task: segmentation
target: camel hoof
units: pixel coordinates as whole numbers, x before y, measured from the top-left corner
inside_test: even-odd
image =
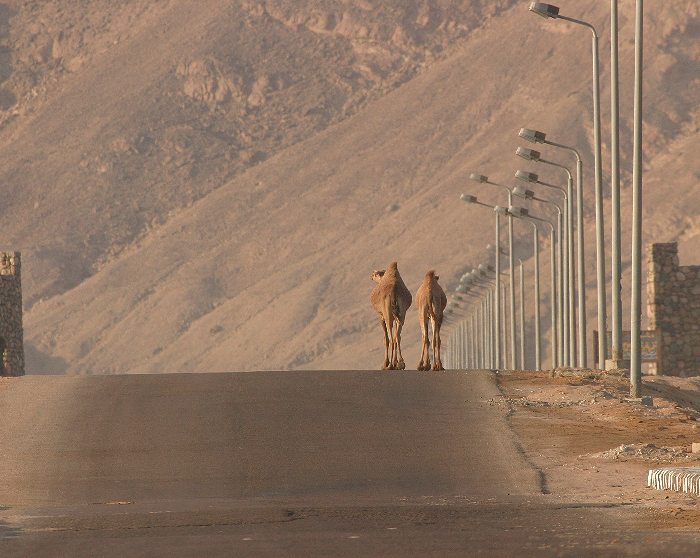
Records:
[[[417,370],[420,371],[424,371],[425,369],[422,363],[422,362],[417,365]]]
[[[391,369],[391,366],[389,362],[387,360],[382,366],[381,370],[387,370]]]
[[[400,370],[405,370],[406,366],[404,361],[402,361],[397,365],[397,369]]]

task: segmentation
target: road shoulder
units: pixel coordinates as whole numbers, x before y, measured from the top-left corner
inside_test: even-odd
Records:
[[[638,510],[639,528],[668,529],[695,528],[700,520],[696,497],[646,488],[648,469],[666,466],[700,466],[700,454],[691,454],[691,442],[699,441],[700,391],[692,379],[645,378],[645,393],[653,396],[653,407],[626,401],[629,390],[628,379],[619,374],[588,370],[563,370],[553,372],[502,372],[497,375],[502,395],[489,403],[506,406],[510,409],[509,423],[520,440],[526,458],[541,471],[544,488],[552,499],[592,506],[629,507]]]

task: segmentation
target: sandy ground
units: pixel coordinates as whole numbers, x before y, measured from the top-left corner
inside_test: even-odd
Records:
[[[616,373],[562,370],[554,372],[504,372],[498,375],[504,398],[489,403],[510,406],[512,427],[520,438],[526,456],[542,473],[545,490],[558,499],[594,503],[639,507],[640,528],[695,530],[700,522],[700,512],[696,497],[646,488],[648,469],[665,466],[700,466],[700,454],[691,453],[691,442],[699,441],[700,393],[698,380],[676,378],[644,377],[644,394],[653,396],[653,407],[626,401],[629,391],[629,379]]]

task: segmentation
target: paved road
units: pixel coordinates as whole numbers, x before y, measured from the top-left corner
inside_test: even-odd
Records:
[[[622,529],[630,515],[624,508],[595,508],[555,501],[540,492],[540,475],[523,458],[506,420],[504,407],[491,402],[501,396],[490,373],[343,372],[339,371],[85,377],[25,377],[0,383],[0,556],[379,556],[556,555],[639,555],[697,550],[695,539],[636,533],[649,539],[643,544],[631,544],[635,535]]]

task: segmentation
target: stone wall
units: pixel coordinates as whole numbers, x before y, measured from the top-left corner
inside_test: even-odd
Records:
[[[655,374],[686,377],[700,375],[700,266],[679,266],[677,243],[652,244],[647,248],[648,268],[648,277],[647,284],[649,328],[657,331],[657,361]]]
[[[22,310],[21,268],[21,257],[19,252],[0,252],[0,376],[24,376],[24,360]]]

